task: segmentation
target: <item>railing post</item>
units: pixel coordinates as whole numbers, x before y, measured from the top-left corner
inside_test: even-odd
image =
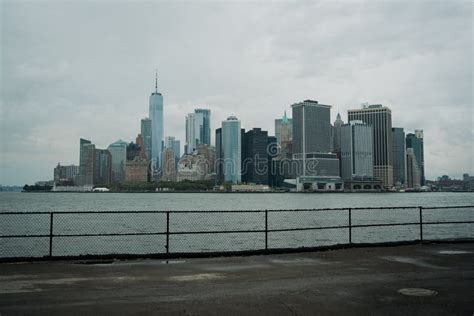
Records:
[[[350,207],[348,210],[348,220],[349,224],[348,222],[349,230],[349,244],[352,244],[352,220],[351,215],[352,211]]]
[[[53,222],[54,214],[52,211],[50,214],[50,225],[49,242],[49,257],[52,257],[52,253],[53,239]]]
[[[170,217],[170,213],[171,212],[167,211],[166,216],[166,254],[169,254],[169,229]]]
[[[420,235],[420,242],[423,242],[423,229],[422,212],[422,206],[420,206],[419,209],[419,219]]]
[[[268,250],[268,210],[265,210],[265,250]]]

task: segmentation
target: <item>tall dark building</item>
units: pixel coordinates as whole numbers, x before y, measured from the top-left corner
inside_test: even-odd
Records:
[[[144,149],[147,157],[147,159],[151,159],[152,155],[152,133],[151,135],[152,129],[151,121],[149,118],[145,118],[141,120],[141,136],[143,140]]]
[[[86,165],[85,148],[86,145],[91,144],[91,141],[86,139],[80,138],[80,148],[79,167],[79,173],[77,177],[77,184],[82,185],[86,184],[85,183],[85,169]]]
[[[416,158],[418,167],[420,172],[420,184],[423,186],[425,183],[424,160],[424,153],[423,134],[423,130],[415,130],[414,135],[413,133],[407,134],[406,139],[406,148],[413,148],[413,151]]]
[[[395,127],[392,130],[392,139],[393,143],[392,147],[393,153],[393,181],[394,185],[399,185],[403,186],[406,185],[406,178],[407,174],[406,167],[406,155],[405,134],[404,129]]]
[[[95,145],[90,143],[87,143],[83,145],[84,171],[83,177],[83,181],[82,185],[93,186],[94,184],[95,167],[96,163],[95,156],[96,148],[95,150]]]
[[[278,149],[278,141],[276,136],[268,136],[267,141],[267,148],[268,170],[268,184],[272,186],[273,186],[273,182],[272,180],[274,176],[272,166],[272,161],[278,157],[280,153]],[[287,147],[285,148],[288,148],[288,144]],[[290,141],[289,144],[291,144]]]
[[[393,163],[392,140],[392,118],[390,109],[379,104],[374,105],[367,105],[360,109],[350,110],[348,112],[348,121],[359,120],[373,127],[373,131],[374,135],[373,139],[374,155],[374,177],[380,179],[385,187],[393,187]]]
[[[269,174],[269,166],[268,161],[269,155],[268,151],[269,143],[268,131],[263,131],[259,128],[255,128],[246,132],[242,131],[243,138],[242,143],[242,182],[260,184],[268,184]],[[275,141],[274,136],[271,140]]]
[[[137,143],[131,142],[127,145],[126,150],[126,160],[134,160],[135,157],[140,156],[142,150],[140,146]]]
[[[103,185],[111,183],[112,165],[112,160],[111,155],[109,151],[104,149],[95,149],[95,155],[94,160],[95,158],[94,169],[94,185]]]
[[[216,159],[214,163],[214,168],[216,172],[216,180],[219,184],[223,182],[223,158],[222,137],[222,128],[217,128],[216,131],[215,139],[216,145]]]
[[[305,101],[298,103],[292,105],[293,129],[293,154],[312,153],[327,153],[331,150],[330,138],[331,134],[330,113],[331,106],[329,105],[319,104],[318,101],[306,100]],[[303,149],[303,143],[306,142],[305,149]]]

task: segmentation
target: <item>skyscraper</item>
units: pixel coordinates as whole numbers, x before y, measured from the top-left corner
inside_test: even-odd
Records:
[[[269,170],[268,159],[269,154],[268,153],[269,139],[267,131],[263,131],[259,128],[255,128],[248,131],[244,134],[242,141],[242,182],[261,184],[268,184],[269,177],[268,174]]]
[[[201,144],[205,144],[209,146],[211,145],[211,138],[210,134],[211,132],[211,128],[210,123],[211,113],[210,109],[206,109],[198,108],[199,109],[195,109],[195,113],[198,114],[202,114],[202,125],[200,126],[199,133],[199,143]]]
[[[331,106],[318,103],[318,101],[306,100],[305,101],[298,103],[292,105],[293,121],[293,154],[326,153],[330,151],[330,132],[331,127],[330,122],[330,112]],[[304,149],[302,144],[306,144]]]
[[[282,119],[275,119],[275,135],[278,144],[282,145],[282,141],[287,141],[291,142],[293,138],[293,129],[292,125],[293,121],[292,119],[287,117],[287,114],[285,110]],[[282,139],[282,129],[284,129],[283,132],[283,140]]]
[[[95,168],[96,161],[95,158],[96,148],[95,150],[95,145],[89,142],[90,143],[85,143],[83,147],[84,169],[83,181],[82,185],[89,186],[93,186],[94,184],[94,175],[96,171]]]
[[[200,127],[202,126],[203,121],[203,117],[202,113],[198,114],[194,113],[189,113],[186,117],[186,137],[185,150],[185,154],[191,154],[196,148],[196,146],[199,142]]]
[[[360,109],[348,110],[348,121],[359,120],[373,127],[374,164],[374,176],[382,181],[383,185],[386,187],[392,187],[393,183],[393,168],[392,135],[392,118],[390,109],[379,104],[374,105],[368,105]]]
[[[407,188],[418,189],[420,186],[420,181],[421,175],[414,149],[412,148],[407,148],[406,152],[407,170]]]
[[[224,181],[236,184],[241,182],[241,122],[235,116],[231,116],[227,118],[227,120],[222,122],[222,151],[224,163],[223,167],[223,171]]]
[[[185,153],[190,154],[196,150],[197,144],[205,144],[210,146],[210,109],[195,109],[195,112],[187,114],[185,122],[186,124],[186,134]]]
[[[222,128],[217,128],[215,132],[216,151],[215,152],[216,157],[215,158],[214,167],[216,174],[216,181],[221,184],[224,180],[223,175],[223,158],[222,137]]]
[[[85,145],[90,144],[91,144],[91,141],[86,139],[80,138],[80,148],[79,167],[79,173],[77,178],[77,182],[80,186],[85,184],[85,170],[86,166]]]
[[[173,136],[167,136],[165,139],[165,148],[170,148],[173,150],[174,154],[175,161],[176,163],[178,162],[180,157],[181,157],[180,153],[180,140],[178,140]]]
[[[94,178],[94,185],[105,185],[111,183],[111,155],[109,151],[104,149],[95,149],[95,155]]]
[[[157,76],[156,74],[155,83],[155,92],[152,93],[149,99],[149,117],[151,120],[151,131],[152,139],[151,154],[150,161],[153,173],[156,174],[159,168],[161,168],[161,163],[163,144],[164,132],[163,109],[163,98],[162,94],[158,92],[157,85]]]
[[[350,180],[354,178],[373,178],[373,136],[372,127],[360,121],[350,121],[349,123],[341,126],[340,133],[340,141],[341,163],[342,168],[341,172],[343,180]]]
[[[112,181],[117,182],[123,182],[125,179],[125,169],[127,153],[127,143],[121,140],[119,140],[111,144],[107,148],[111,155],[112,159]]]
[[[392,147],[393,153],[393,181],[394,185],[398,186],[402,186],[406,185],[406,154],[405,133],[403,128],[394,127],[392,130],[392,139],[393,143]]]
[[[332,141],[333,139],[332,149],[338,156],[339,157],[340,156],[341,148],[341,127],[344,123],[342,119],[341,118],[340,113],[338,113],[336,119],[332,128],[333,130],[333,134]]]
[[[152,123],[150,119],[149,118],[145,118],[141,120],[141,134],[143,141],[144,148],[147,158],[147,159],[151,159],[152,155]]]
[[[423,134],[423,130],[415,130],[415,131],[414,135],[413,133],[407,134],[406,139],[406,148],[413,148],[413,152],[416,158],[418,167],[420,172],[420,185],[424,185],[425,180],[424,169],[424,153]]]

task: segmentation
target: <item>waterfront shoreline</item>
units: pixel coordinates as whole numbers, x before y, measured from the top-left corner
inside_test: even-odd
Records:
[[[249,191],[239,192],[211,191],[113,191],[103,192],[81,191],[43,191],[26,191],[4,192],[7,193],[91,193],[95,194],[112,193],[180,193],[187,193],[226,194],[288,194],[286,193],[293,194],[348,194],[346,193],[362,194],[371,193],[369,194],[402,193],[474,193],[474,191],[407,191],[403,192],[395,191],[318,191],[306,192],[280,191],[258,192]]]

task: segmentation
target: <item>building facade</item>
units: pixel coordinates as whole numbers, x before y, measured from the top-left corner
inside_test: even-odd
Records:
[[[330,152],[330,137],[331,133],[330,114],[331,106],[318,103],[318,101],[306,100],[305,101],[298,103],[292,105],[293,127],[293,154],[314,153],[326,153]]]
[[[209,172],[209,162],[204,156],[195,152],[191,155],[184,155],[180,159],[178,163],[177,174],[177,182],[186,180],[193,181],[205,180],[210,179]]]
[[[269,176],[269,155],[268,150],[269,148],[268,131],[263,131],[259,128],[255,128],[244,133],[242,140],[242,176],[241,180],[245,183],[264,184],[268,184]]]
[[[163,106],[163,95],[158,91],[157,86],[157,76],[155,82],[155,91],[150,95],[149,102],[149,117],[151,121],[151,132],[152,138],[151,155],[150,162],[152,170],[153,175],[157,174],[161,166],[162,151],[163,147],[164,133]]]
[[[287,114],[285,110],[283,117],[280,119],[275,119],[275,136],[279,145],[283,145],[281,143],[286,141],[291,142],[293,138],[293,129],[292,124],[293,120],[292,119],[287,117]],[[283,131],[283,136],[282,134]]]
[[[147,159],[151,159],[152,155],[152,126],[151,121],[149,118],[145,118],[141,120],[141,136],[143,140],[143,144],[146,155],[147,155]]]
[[[165,148],[170,148],[173,150],[176,164],[178,162],[181,156],[181,153],[180,148],[181,150],[180,144],[180,140],[178,140],[173,136],[169,136],[165,138]]]
[[[413,148],[407,148],[406,153],[407,159],[406,157],[407,165],[407,188],[414,189],[419,189],[420,187],[421,174],[420,170],[418,166],[417,159]]]
[[[372,126],[373,130],[374,176],[382,181],[383,185],[386,187],[393,187],[393,167],[392,134],[392,117],[390,109],[379,104],[374,105],[369,105],[362,108],[348,111],[348,121],[359,120],[367,124]]]
[[[217,183],[221,183],[224,181],[223,174],[223,158],[222,137],[222,128],[217,128],[215,132],[215,154],[214,169],[216,173],[216,177]]]
[[[83,151],[84,163],[84,170],[83,181],[82,185],[87,186],[93,186],[94,184],[94,177],[96,160],[95,159],[95,151],[96,153],[95,145],[91,143],[87,143],[83,145],[84,153]]]
[[[66,182],[72,184],[77,184],[76,182],[77,177],[79,173],[79,166],[77,165],[67,165],[65,166],[61,165],[58,161],[58,165],[54,168],[54,174],[53,178],[55,183],[58,184],[64,182]]]
[[[405,133],[403,128],[394,127],[392,130],[392,135],[393,167],[393,184],[396,186],[406,186],[406,152]]]
[[[100,185],[100,186],[109,184],[111,181],[111,175],[112,171],[111,166],[111,155],[109,151],[104,149],[95,149],[94,184],[95,185]]]
[[[424,143],[423,130],[415,130],[415,133],[411,133],[407,134],[406,139],[406,148],[412,148],[417,161],[417,164],[420,171],[420,182],[423,186],[425,182],[424,167]]]
[[[161,180],[164,181],[176,181],[176,163],[174,150],[171,148],[165,148],[163,155],[163,174]]]
[[[197,118],[195,113],[190,113],[186,115],[185,122],[185,139],[184,154],[190,154],[195,150],[196,144],[198,143],[199,127],[200,120],[202,123],[202,115],[198,115]]]
[[[86,139],[80,138],[80,148],[79,167],[79,172],[77,177],[77,181],[76,181],[78,185],[84,185],[85,183],[85,166],[86,162],[85,157],[85,146],[92,143],[91,142],[91,141]]]
[[[211,145],[211,123],[210,125],[211,117],[211,110],[209,109],[197,108],[199,109],[195,109],[195,113],[199,115],[199,114],[202,115],[202,124],[199,129],[199,143],[201,144],[205,144],[209,146]]]
[[[133,160],[127,160],[125,164],[125,182],[148,182],[148,161],[140,156],[136,156]]]
[[[127,149],[128,143],[121,140],[118,140],[108,146],[107,150],[110,152],[112,160],[112,182],[121,182],[125,181],[125,167],[127,159]]]
[[[210,146],[210,117],[211,113],[209,109],[195,109],[195,112],[187,114],[185,122],[186,128],[186,134],[185,153],[190,154],[195,151],[198,144],[205,144]]]
[[[332,146],[331,151],[334,152],[340,156],[341,148],[341,128],[344,123],[339,113],[338,112],[336,119],[332,128],[333,133],[332,134]]]
[[[372,127],[360,121],[350,121],[349,123],[341,126],[340,133],[340,141],[341,163],[342,168],[341,173],[343,180],[350,180],[354,178],[373,178],[373,134]]]
[[[241,122],[235,116],[231,116],[227,118],[227,120],[222,122],[222,140],[221,140],[223,160],[223,178],[225,182],[233,183],[236,184],[241,182]]]

